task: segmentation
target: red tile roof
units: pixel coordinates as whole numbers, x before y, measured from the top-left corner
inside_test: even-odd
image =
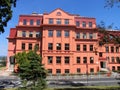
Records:
[[[7,38],[15,38],[17,33],[17,32],[16,28],[11,28],[10,31],[9,37]]]

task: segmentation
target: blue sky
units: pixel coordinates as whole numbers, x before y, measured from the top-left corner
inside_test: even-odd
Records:
[[[106,25],[110,25],[110,24],[114,23],[114,27],[116,26],[120,28],[120,8],[114,7],[110,9],[106,8],[104,8],[105,4],[105,0],[18,0],[17,3],[17,4],[16,8],[13,8],[13,15],[12,19],[8,22],[8,26],[5,28],[5,32],[4,33],[0,35],[0,56],[3,55],[7,55],[8,46],[8,42],[6,38],[7,37],[8,37],[10,30],[10,28],[14,28],[18,23],[18,21],[19,15],[24,14],[31,14],[33,12],[42,13],[46,12],[50,12],[55,9],[58,8],[60,8],[67,12],[74,14],[78,14],[82,16],[85,16],[92,17],[96,18],[97,25],[98,23],[99,25],[100,21],[104,21]]]

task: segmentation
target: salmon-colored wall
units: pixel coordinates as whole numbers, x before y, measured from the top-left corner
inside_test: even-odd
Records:
[[[52,69],[52,74],[56,74],[56,69],[61,69],[61,74],[63,74],[65,73],[65,69],[69,69],[71,71],[68,73],[73,74],[77,74],[77,68],[80,68],[80,73],[85,73],[87,72],[87,68],[88,66],[88,71],[90,74],[90,69],[94,69],[94,73],[96,73],[103,68],[101,64],[102,63],[104,62],[106,65],[106,67],[104,68],[112,70],[112,67],[115,66],[116,71],[119,65],[120,67],[120,64],[111,62],[111,57],[115,57],[120,56],[120,50],[119,48],[119,53],[106,53],[105,49],[105,45],[101,46],[99,46],[99,39],[98,32],[96,26],[96,19],[94,18],[78,16],[73,14],[70,14],[58,8],[53,11],[49,13],[46,13],[42,15],[37,14],[33,15],[20,15],[19,20],[18,26],[16,28],[17,32],[16,33],[16,37],[15,37],[11,39],[9,37],[8,42],[8,57],[15,54],[19,52],[22,52],[21,48],[21,44],[24,43],[25,43],[26,47],[25,51],[29,51],[28,48],[28,44],[31,43],[33,44],[33,48],[36,43],[39,44],[40,49],[39,49],[38,53],[42,55],[42,62],[44,65],[46,69]],[[66,56],[70,57],[70,62],[69,64],[65,64],[64,59]],[[57,64],[56,61],[56,56],[61,56],[61,64]],[[48,64],[48,56],[53,56],[53,60],[52,64]],[[64,47],[65,43],[69,43],[70,47],[70,49],[69,50],[65,50]],[[48,43],[53,43],[53,50],[48,50]],[[53,37],[48,37],[48,30],[52,30],[53,32]],[[37,32],[40,31],[42,35],[41,36],[40,38],[36,38],[35,34]],[[56,50],[56,45],[57,43],[61,43],[61,50]],[[58,29],[59,30],[61,31],[61,37],[56,37],[56,33]],[[41,20],[41,24],[38,26],[36,26],[36,20],[37,20],[39,19]],[[65,37],[64,35],[66,30],[69,31],[69,37]],[[33,26],[30,26],[30,19],[32,19],[35,21]],[[59,25],[57,25],[56,21],[57,19],[61,19],[61,24]],[[26,26],[24,25],[23,27],[23,19],[25,19],[27,20],[27,24]],[[64,20],[67,19],[69,20],[69,24],[67,25],[64,24]],[[76,49],[76,45],[79,44],[80,46],[80,51],[77,51]],[[49,18],[53,18],[53,24],[49,24]],[[26,37],[22,37],[22,31],[26,31]],[[80,57],[80,63],[76,63],[76,57]],[[83,57],[87,57],[87,63],[83,63]],[[83,51],[83,45],[86,45],[87,47],[87,51]],[[90,57],[93,57],[94,59],[94,63],[90,63]],[[76,21],[78,21],[80,22],[80,26],[78,27],[76,27]],[[29,37],[29,32],[32,31],[33,33],[33,37]],[[86,33],[87,37],[86,39],[83,39],[83,33]],[[90,33],[93,33],[93,39],[90,39],[89,36]],[[80,38],[76,38],[76,33],[80,33]],[[91,44],[92,46],[93,44],[93,51],[90,51],[89,49]],[[86,22],[86,27],[83,27],[82,24],[83,21]],[[92,27],[89,27],[87,23],[92,22]],[[99,55],[100,51],[103,55],[101,58]],[[107,60],[106,57],[110,56],[110,60]],[[109,47],[113,46],[116,47],[112,44],[109,44]],[[61,12],[58,14],[56,13]]]

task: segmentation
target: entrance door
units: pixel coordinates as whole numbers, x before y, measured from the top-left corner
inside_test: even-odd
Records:
[[[101,68],[106,68],[106,62],[100,62]]]

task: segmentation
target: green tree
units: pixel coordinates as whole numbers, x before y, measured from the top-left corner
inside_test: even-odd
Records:
[[[41,55],[39,55],[34,51],[30,51],[27,53],[25,52],[19,53],[15,55],[16,61],[16,62],[18,65],[18,74],[23,81],[24,85],[25,83],[25,88],[28,90],[28,89],[32,90],[30,89],[39,90],[43,90],[46,86],[46,79],[45,81],[46,75],[46,71],[43,66],[42,64],[42,60],[40,56]],[[28,83],[31,83],[29,86]]]
[[[0,34],[2,32],[3,33],[5,31],[4,28],[5,27],[7,26],[7,22],[12,18],[12,6],[16,7],[14,6],[16,6],[16,1],[18,0],[0,0]]]
[[[111,8],[116,5],[119,9],[120,7],[120,0],[105,0],[105,7]]]

